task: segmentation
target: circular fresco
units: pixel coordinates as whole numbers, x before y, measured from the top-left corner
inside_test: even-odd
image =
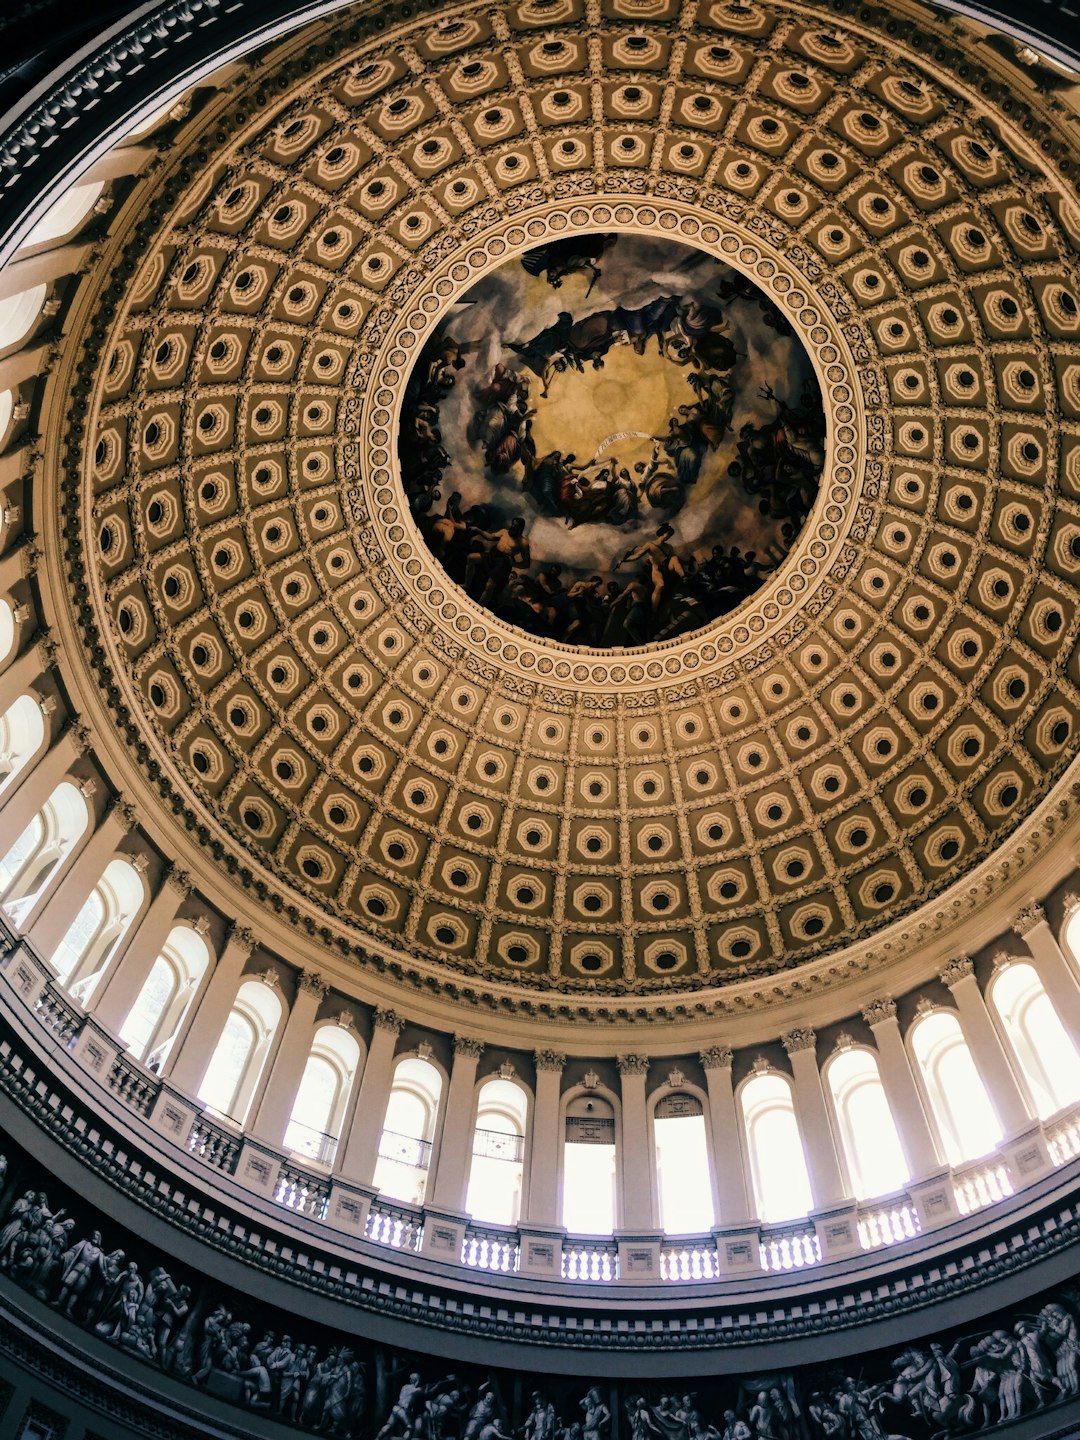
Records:
[[[452,580],[492,614],[532,634],[560,642],[602,648],[633,647],[686,634],[733,610],[779,567],[813,506],[825,457],[825,417],[810,358],[773,302],[740,272],[698,249],[645,235],[581,233],[530,250],[486,275],[452,306],[420,356],[405,394],[398,447],[403,483],[411,512],[430,550]]]

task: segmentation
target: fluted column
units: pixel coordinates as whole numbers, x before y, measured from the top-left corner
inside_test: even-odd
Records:
[[[330,988],[316,971],[304,970],[298,975],[296,991],[274,1059],[268,1070],[266,1084],[251,1127],[253,1133],[270,1145],[277,1147],[282,1143],[311,1048],[315,1021],[319,1006]]]
[[[392,1010],[376,1010],[371,1042],[358,1090],[357,1102],[339,1168],[345,1177],[367,1185],[372,1183],[378,1155],[378,1148],[393,1080],[394,1056],[398,1037],[404,1022]]]
[[[942,1165],[896,1018],[896,1006],[890,997],[871,1003],[863,1012],[863,1017],[871,1028],[876,1044],[879,1072],[884,1092],[893,1117],[912,1181],[931,1174]]]
[[[115,1033],[119,1031],[165,943],[182,905],[191,892],[189,876],[181,870],[171,869],[163,878],[160,888],[140,921],[129,930],[118,958],[114,962],[92,1006],[94,1012],[100,1022]]]
[[[709,1100],[716,1223],[725,1226],[743,1225],[750,1219],[751,1210],[739,1132],[739,1125],[732,1078],[733,1053],[727,1046],[714,1046],[700,1053],[699,1060],[705,1072]]]
[[[225,1023],[233,1006],[245,966],[254,948],[255,940],[252,932],[242,927],[233,927],[222,952],[204,978],[201,994],[193,1001],[161,1072],[177,1087],[193,1096],[197,1094]]]
[[[837,1206],[847,1199],[816,1056],[816,1033],[810,1028],[798,1028],[783,1036],[782,1041],[791,1062],[794,1081],[796,1104],[814,1206],[818,1210]]]
[[[622,1127],[619,1176],[622,1199],[621,1228],[631,1230],[650,1230],[656,1227],[652,1158],[650,1151],[646,1096],[646,1080],[649,1062],[647,1057],[639,1055],[625,1055],[617,1057],[620,1080]]]
[[[941,973],[940,979],[950,990],[956,1002],[958,1017],[975,1066],[982,1079],[1006,1136],[1010,1137],[1031,1128],[1033,1120],[1017,1079],[990,1015],[974,974],[973,964],[969,957],[961,956],[952,961]]]
[[[111,804],[64,876],[25,928],[26,937],[40,956],[51,959],[74,919],[101,878],[108,864],[116,857],[118,848],[124,837],[134,827],[135,817],[133,807],[117,797]]]
[[[454,1056],[446,1102],[437,1169],[428,1204],[457,1212],[464,1211],[472,1150],[472,1128],[477,1067],[484,1048],[482,1041],[459,1035],[454,1037]]]
[[[1031,954],[1038,976],[1074,1047],[1080,1052],[1080,986],[1073,967],[1059,945],[1041,905],[1033,904],[1020,911],[1013,923],[1013,928],[1024,940]]]
[[[0,798],[0,828],[6,840],[5,849],[15,841],[30,822],[42,809],[57,785],[67,777],[73,763],[84,750],[84,741],[81,731],[70,725],[63,730],[50,747],[29,770],[15,777],[14,788]]]
[[[530,1141],[529,1185],[523,1219],[534,1225],[556,1226],[559,1218],[559,1200],[558,1177],[562,1136],[561,1113],[561,1080],[567,1056],[553,1051],[535,1052],[536,1090]]]

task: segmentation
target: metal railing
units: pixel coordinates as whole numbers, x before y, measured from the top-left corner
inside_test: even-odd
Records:
[[[429,1167],[432,1150],[431,1142],[403,1135],[384,1129],[380,1136],[378,1154],[380,1158],[415,1168],[425,1170]]]
[[[495,1159],[512,1162],[522,1162],[524,1157],[524,1136],[487,1129],[477,1128],[474,1132],[472,1151],[473,1156]]]
[[[300,1156],[317,1164],[331,1168],[336,1158],[339,1142],[338,1136],[320,1131],[296,1121],[290,1121],[283,1142],[284,1147],[290,1154]]]

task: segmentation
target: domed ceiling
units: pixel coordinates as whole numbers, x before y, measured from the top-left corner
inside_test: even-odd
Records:
[[[778,972],[884,926],[970,871],[1046,796],[1076,750],[1076,583],[1080,570],[1080,340],[1072,157],[991,79],[909,21],[871,24],[783,5],[645,0],[530,0],[400,23],[391,45],[339,16],[304,55],[254,73],[189,153],[166,157],[154,202],[132,221],[85,326],[68,438],[67,558],[90,663],[122,738],[197,842],[277,911],[316,918],[329,940],[395,948],[437,983],[489,982],[586,994],[704,989]]]

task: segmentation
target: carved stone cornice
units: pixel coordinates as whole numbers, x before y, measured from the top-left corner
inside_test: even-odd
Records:
[[[620,1075],[643,1075],[647,1073],[649,1062],[649,1057],[637,1054],[619,1055],[616,1059],[617,1067]]]
[[[862,1011],[863,1019],[872,1027],[891,1019],[895,1019],[897,1011],[895,1001],[890,997],[884,997],[867,1004]]]
[[[534,1063],[537,1071],[556,1071],[561,1072],[565,1067],[567,1058],[565,1054],[551,1050],[539,1050],[534,1053]]]
[[[1046,913],[1044,907],[1039,902],[1033,902],[1020,910],[1014,919],[1012,928],[1023,938],[1040,924],[1046,922]]]
[[[699,1052],[699,1062],[706,1071],[717,1069],[730,1069],[733,1062],[733,1052],[730,1047],[722,1045],[715,1045]]]
[[[403,1018],[398,1016],[394,1010],[380,1008],[375,1010],[373,1018],[374,1029],[392,1031],[396,1034],[400,1033],[405,1023]]]
[[[961,981],[974,975],[974,964],[970,957],[965,955],[960,955],[949,962],[941,971],[939,977],[942,983],[947,987],[952,987]]]
[[[315,970],[303,969],[298,976],[298,992],[311,994],[321,1001],[329,992],[330,987],[321,974]]]
[[[468,1059],[479,1060],[485,1048],[484,1042],[473,1037],[455,1034],[453,1041],[454,1056],[460,1055]]]
[[[789,1056],[799,1052],[815,1049],[816,1044],[816,1033],[811,1027],[797,1027],[780,1037],[785,1050]]]

